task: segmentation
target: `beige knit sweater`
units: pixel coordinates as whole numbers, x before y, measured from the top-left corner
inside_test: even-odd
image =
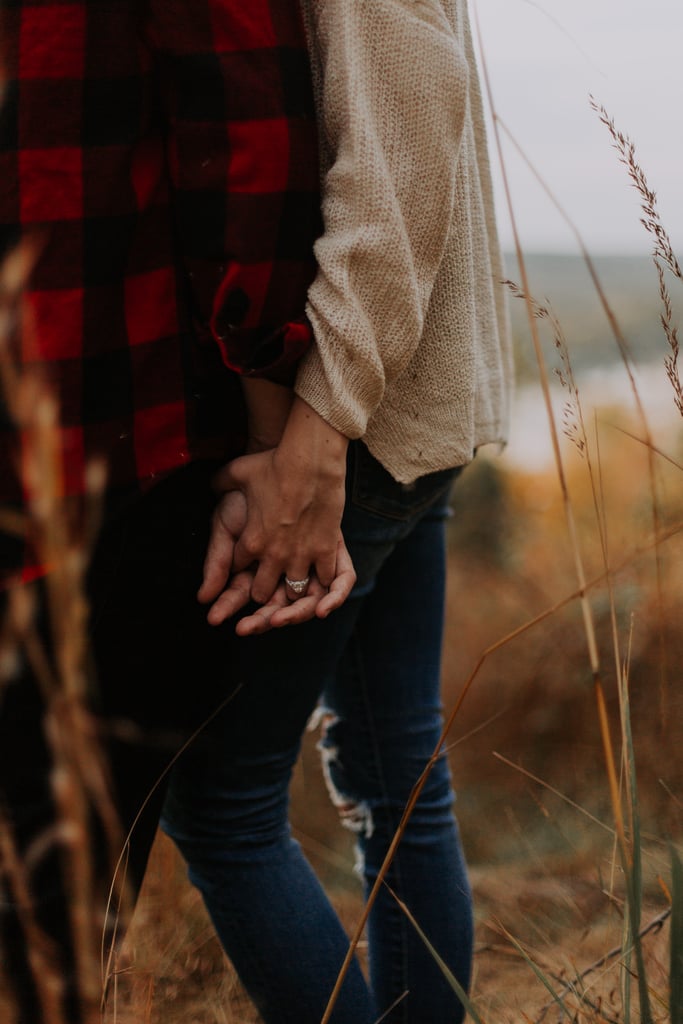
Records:
[[[350,438],[362,437],[371,451],[398,481],[409,482],[427,472],[468,462],[477,446],[506,439],[511,373],[509,331],[495,223],[480,91],[465,0],[301,0],[310,44],[321,138],[324,232],[315,249],[320,270],[309,292],[308,310],[317,343],[300,365],[295,390],[327,420]]]

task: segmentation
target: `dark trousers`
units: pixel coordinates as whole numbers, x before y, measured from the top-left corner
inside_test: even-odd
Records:
[[[209,481],[213,466],[195,465],[174,474],[143,498],[132,498],[107,516],[87,573],[89,657],[88,730],[96,729],[95,746],[103,750],[108,778],[106,809],[114,811],[120,822],[119,837],[111,841],[95,789],[96,765],[75,767],[76,791],[67,801],[85,798],[86,834],[75,843],[89,863],[94,880],[93,937],[101,930],[112,866],[121,851],[121,839],[136,822],[124,862],[127,885],[135,893],[141,882],[165,793],[165,770],[186,739],[235,690],[232,625],[217,629],[207,626],[205,610],[196,601],[213,502]],[[54,787],[66,781],[54,775],[56,745],[64,744],[67,760],[72,761],[75,739],[69,736],[59,689],[47,700],[31,659],[22,651],[4,667],[0,697],[0,807],[4,827],[21,867],[21,879],[32,898],[31,916],[49,941],[42,951],[65,984],[60,1007],[69,1024],[82,1020],[75,980],[74,949],[68,878],[74,841],[57,806]],[[43,1017],[29,960],[15,876],[10,884],[11,867],[5,863],[0,894],[0,932],[3,971],[15,989],[22,1024],[40,1024]],[[41,650],[53,670],[56,662],[44,581],[31,586],[36,605],[35,622]],[[4,621],[9,596],[0,593],[0,612]]]
[[[344,608],[326,620],[238,641],[232,623],[213,629],[196,599],[213,504],[209,483],[212,467],[196,466],[175,474],[144,498],[108,517],[88,573],[93,690],[90,699],[110,766],[112,799],[125,834],[134,822],[127,873],[134,891],[139,885],[166,792],[166,768],[189,736],[210,719],[171,771],[164,825],[184,854],[230,957],[268,1022],[319,1021],[347,947],[343,929],[288,831],[287,784],[304,726],[323,689],[329,717],[323,747],[329,781],[348,823],[358,834],[366,887],[371,885],[413,785],[434,748],[441,729],[439,686],[444,579],[444,525],[451,472],[433,474],[408,489],[398,484],[359,445],[352,445],[343,530],[358,572],[358,582]],[[43,702],[26,662],[11,675],[0,706],[0,787],[19,851],[29,868],[40,924],[55,941],[54,955],[64,980],[67,1024],[80,1024],[68,891],[50,776],[53,758],[45,739]],[[470,895],[455,821],[447,760],[439,759],[407,829],[390,880],[463,986],[468,984],[472,940]],[[463,1009],[390,896],[382,894],[369,924],[371,988],[354,965],[333,1021],[371,1021],[398,1000],[391,1021],[461,1020]],[[21,1024],[43,1024],[12,894],[1,909],[6,954],[22,1008]],[[111,874],[110,844],[94,809],[86,835],[94,877],[106,883]],[[104,891],[92,900],[96,913],[105,905]]]

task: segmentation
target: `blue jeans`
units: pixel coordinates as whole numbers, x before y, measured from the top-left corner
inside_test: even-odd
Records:
[[[267,1024],[318,1024],[349,944],[335,913],[288,827],[288,786],[306,723],[319,699],[324,713],[322,752],[327,781],[344,823],[356,832],[366,891],[372,886],[411,790],[437,743],[442,725],[439,693],[445,574],[444,529],[452,472],[432,474],[408,488],[396,483],[359,443],[351,451],[343,531],[359,577],[347,604],[329,618],[238,642],[233,653],[232,677],[242,684],[236,696],[173,770],[161,823],[187,859],[191,881],[200,889],[221,941]],[[446,757],[440,758],[432,771],[389,872],[388,886],[404,902],[464,988],[469,982],[472,942],[471,897],[452,804],[453,796]],[[335,1024],[370,1024],[400,1000],[384,1020],[404,1024],[437,1024],[462,1021],[462,1007],[388,889],[382,890],[369,920],[370,988],[354,962],[332,1018]]]

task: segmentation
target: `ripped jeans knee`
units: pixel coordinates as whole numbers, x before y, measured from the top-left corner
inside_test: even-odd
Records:
[[[323,774],[332,803],[337,808],[342,825],[357,835],[361,847],[368,840],[373,840],[373,845],[389,844],[398,825],[415,786],[429,761],[438,735],[438,729],[433,723],[420,735],[419,714],[414,716],[411,723],[415,728],[388,742],[369,735],[362,738],[357,729],[338,712],[322,705],[311,719],[310,730],[320,729],[318,748],[321,754]],[[453,808],[454,797],[447,758],[443,754],[434,763],[405,829],[404,841],[426,845],[435,840],[441,829],[451,829],[454,823]]]
[[[339,732],[342,728],[341,718],[328,709],[321,707],[312,720],[311,728],[315,729],[319,723],[321,730],[321,738],[318,743],[318,748],[321,754],[322,772],[331,801],[338,811],[342,825],[359,836],[368,839],[372,836],[374,829],[373,813],[368,800],[361,797],[356,793],[345,769],[341,755]]]

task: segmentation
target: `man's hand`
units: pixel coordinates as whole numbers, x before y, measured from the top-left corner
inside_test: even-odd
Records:
[[[233,575],[233,558],[236,544],[247,520],[246,500],[240,491],[232,491],[223,496],[214,510],[208,547],[203,566],[203,580],[197,595],[199,602],[206,603],[213,601],[222,593],[224,599],[222,605],[226,609],[226,614],[215,620],[209,615],[209,621],[215,624],[240,610],[250,599],[251,573],[240,573]]]
[[[247,452],[251,453],[273,449],[279,444],[285,428],[294,397],[291,389],[267,380],[242,377],[241,384],[247,410],[248,428]]]

